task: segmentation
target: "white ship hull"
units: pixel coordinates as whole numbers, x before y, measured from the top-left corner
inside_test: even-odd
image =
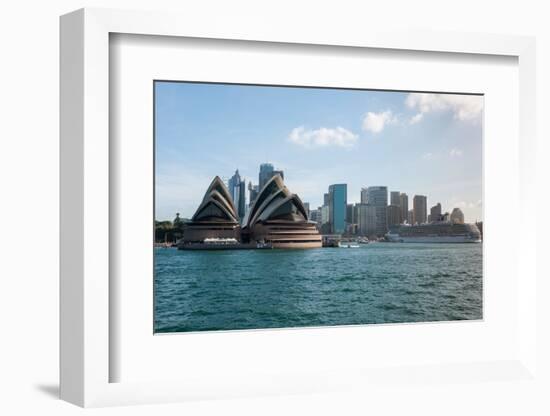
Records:
[[[388,239],[393,242],[414,243],[479,243],[482,241],[479,239],[472,238],[469,236],[458,235],[454,236],[401,236],[397,234],[387,234]]]

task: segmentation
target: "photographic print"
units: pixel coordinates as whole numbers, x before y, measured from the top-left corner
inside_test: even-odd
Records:
[[[154,333],[161,333],[472,320],[483,319],[483,215],[482,202],[483,95],[169,81],[154,81],[155,216],[154,221]]]

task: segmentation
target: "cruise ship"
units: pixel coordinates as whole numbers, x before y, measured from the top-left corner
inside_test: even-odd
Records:
[[[475,224],[469,224],[445,222],[434,222],[434,223],[415,225],[403,225],[389,231],[386,235],[387,240],[392,242],[415,243],[481,243],[481,233]]]

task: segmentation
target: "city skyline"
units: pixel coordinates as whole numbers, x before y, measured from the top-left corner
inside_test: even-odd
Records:
[[[359,203],[361,188],[384,185],[391,192],[407,193],[410,207],[414,195],[427,195],[427,208],[440,202],[445,212],[459,207],[469,222],[483,220],[481,202],[482,97],[477,96],[402,93],[394,92],[337,90],[245,86],[162,82],[156,84],[156,219],[172,219],[177,211],[184,217],[190,217],[199,204],[204,189],[216,174],[228,180],[238,170],[245,183],[248,199],[248,184],[258,185],[259,165],[268,162],[285,173],[285,181],[313,210],[323,205],[323,196],[333,184],[347,184],[347,203]]]
[[[443,208],[441,202],[428,203],[429,199],[429,195],[409,194],[403,192],[390,190],[386,185],[360,187],[360,196],[358,200],[351,201],[347,199],[347,184],[342,184],[331,184],[327,186],[328,192],[324,193],[324,200],[322,204],[316,207],[312,205],[309,201],[303,201],[304,204],[308,206],[308,210],[316,211],[324,207],[329,207],[331,199],[330,196],[331,188],[342,186],[345,188],[344,192],[346,205],[350,206],[359,205],[381,206],[389,208],[394,206],[399,208],[399,212],[400,224],[405,222],[412,223],[402,214],[403,204],[403,198],[410,199],[414,202],[414,198],[420,198],[423,202],[422,209],[424,216],[420,219],[420,223],[440,220],[444,213],[450,215],[457,210],[463,211],[461,206]],[[228,179],[224,176],[220,177],[228,188],[231,196],[236,207],[240,207],[239,200],[245,204],[245,209],[239,217],[242,218],[254,201],[255,196],[251,196],[250,190],[245,191],[245,199],[241,201],[240,196],[236,197],[232,190],[233,188],[232,181],[237,177],[239,178],[237,184],[250,184],[254,186],[256,195],[263,188],[254,183],[252,179],[240,178],[239,169],[236,169],[233,175]],[[280,170],[273,170],[273,174],[279,174],[284,179],[284,171]],[[378,191],[378,195],[367,197],[373,191]],[[260,165],[259,173],[262,165],[272,165],[268,162],[265,162]],[[478,222],[483,220],[480,218],[468,222]],[[181,218],[191,218],[182,214]],[[173,215],[181,216],[179,211]],[[382,196],[380,192],[385,193],[386,197]],[[383,200],[377,204],[376,200]],[[405,209],[409,206],[405,204]],[[399,200],[395,197],[398,196]]]

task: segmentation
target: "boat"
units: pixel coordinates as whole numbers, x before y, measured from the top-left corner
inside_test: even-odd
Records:
[[[481,233],[475,224],[459,223],[446,222],[442,221],[417,225],[402,225],[390,230],[385,236],[387,240],[391,242],[414,243],[481,243]]]
[[[358,248],[360,247],[358,243],[354,241],[343,241],[343,240],[338,242],[338,247],[341,248]]]

